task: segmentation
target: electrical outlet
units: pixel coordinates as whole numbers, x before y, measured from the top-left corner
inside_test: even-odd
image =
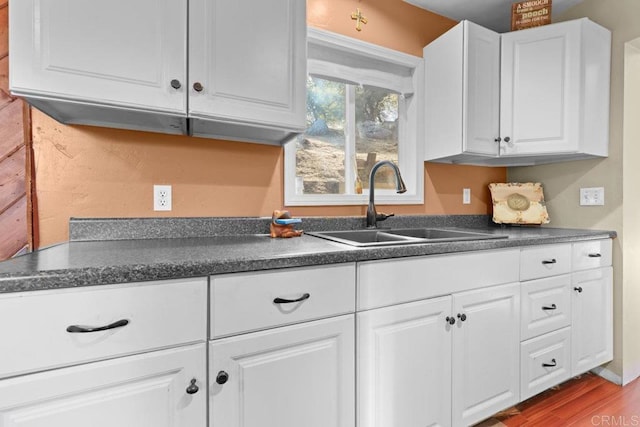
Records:
[[[470,204],[471,202],[471,192],[470,188],[463,188],[463,199],[462,203],[465,204]]]
[[[604,187],[595,187],[593,188],[580,188],[580,206],[600,206],[604,205]]]
[[[171,185],[154,185],[153,189],[154,193],[154,211],[172,211],[172,189]]]

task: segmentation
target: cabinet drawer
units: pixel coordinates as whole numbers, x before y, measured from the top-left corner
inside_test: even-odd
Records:
[[[540,278],[569,273],[571,270],[571,244],[559,244],[530,248],[522,249],[520,260],[520,280],[523,281]]]
[[[355,312],[355,263],[346,264],[245,273],[238,273],[211,277],[211,337],[215,338],[255,330],[347,313]],[[276,302],[282,298],[284,302]]]
[[[562,329],[521,343],[521,402],[545,390],[570,378],[571,364],[571,347],[570,342],[571,334],[570,327]]]
[[[522,300],[521,313],[522,319],[521,328],[521,339],[524,340],[571,325],[571,275],[563,275],[527,282],[522,284]]]
[[[605,240],[586,241],[573,244],[572,257],[572,261],[573,271],[576,271],[589,269],[610,266],[612,263],[612,239],[603,239]]]
[[[358,309],[361,310],[385,306],[489,286],[518,281],[519,262],[519,249],[508,249],[510,250],[485,251],[410,258],[363,262],[358,264]]]
[[[0,378],[34,371],[182,344],[206,340],[207,286],[205,277],[197,279],[177,280],[84,288],[0,295],[0,325],[12,325],[4,329],[0,347]],[[73,326],[88,327],[101,327],[127,320],[127,325],[89,333],[69,332],[68,328]]]

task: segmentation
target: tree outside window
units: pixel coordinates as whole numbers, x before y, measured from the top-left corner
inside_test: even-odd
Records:
[[[365,85],[354,85],[310,76],[307,80],[307,131],[296,140],[296,193],[301,194],[357,194],[368,188],[369,172],[376,162],[382,160],[398,161],[399,112],[401,104],[399,95],[389,90]],[[393,189],[395,184],[391,169],[387,171],[383,168],[376,176],[376,187],[382,189]]]

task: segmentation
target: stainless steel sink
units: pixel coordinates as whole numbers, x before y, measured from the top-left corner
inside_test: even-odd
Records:
[[[370,246],[378,246],[399,245],[411,243],[420,243],[422,239],[412,238],[414,237],[392,234],[387,231],[375,230],[353,230],[349,231],[310,232],[306,234],[353,246],[363,247]]]
[[[501,239],[506,238],[509,236],[477,232],[442,229],[424,228],[409,228],[405,229],[391,229],[387,233],[429,240],[430,241],[448,241],[471,240]]]
[[[425,228],[403,228],[405,229],[365,230],[335,231],[319,232],[310,232],[306,234],[357,247],[382,246],[405,245],[410,244],[461,241],[496,239],[503,239],[509,236],[486,233],[443,229]]]

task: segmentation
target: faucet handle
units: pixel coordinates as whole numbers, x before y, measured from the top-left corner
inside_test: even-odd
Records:
[[[395,214],[393,213],[387,214],[380,212],[379,211],[376,215],[376,221],[383,221],[390,217],[394,216]]]

